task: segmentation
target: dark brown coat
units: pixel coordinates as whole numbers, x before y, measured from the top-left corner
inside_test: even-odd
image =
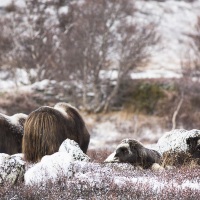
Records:
[[[3,114],[0,114],[0,153],[6,153],[11,155],[17,153],[21,153],[22,151],[22,143],[23,131],[24,123],[27,117],[27,115],[20,113],[12,116],[8,116]]]
[[[122,162],[130,163],[136,166],[140,166],[144,168],[148,168],[152,166],[153,163],[160,163],[161,156],[157,151],[146,148],[139,142],[135,140],[131,139],[126,139],[121,142],[121,143],[117,148],[115,152],[116,152],[114,156],[115,161]]]
[[[58,151],[61,144],[64,140],[68,138],[77,142],[85,154],[89,145],[90,136],[83,120],[79,113],[75,108],[68,104],[64,103],[57,103],[54,108],[45,106],[41,107],[30,114],[27,119],[24,126],[24,134],[23,138],[22,151],[24,154],[24,159],[30,162],[35,162],[40,161],[42,157],[46,155],[50,155]]]
[[[188,151],[192,156],[194,158],[200,158],[200,136],[195,136],[197,137],[191,137],[186,139],[186,142],[188,147]]]

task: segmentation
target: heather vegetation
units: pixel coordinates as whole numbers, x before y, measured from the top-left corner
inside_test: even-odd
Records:
[[[74,164],[74,168],[77,173],[71,178],[63,176],[61,171],[60,177],[54,182],[50,180],[44,185],[27,186],[22,182],[14,186],[6,185],[0,187],[0,198],[3,199],[57,199],[130,199],[170,199],[194,199],[198,199],[199,195],[199,176],[200,168],[196,165],[190,165],[189,162],[185,165],[180,166],[177,168],[173,168],[163,171],[155,172],[151,170],[139,170],[128,164],[103,164],[101,161],[105,159],[108,154],[106,151],[96,152],[87,152],[93,159],[92,163],[83,165],[79,163]]]

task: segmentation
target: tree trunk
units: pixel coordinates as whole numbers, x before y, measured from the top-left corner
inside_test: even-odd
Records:
[[[87,69],[84,65],[83,70],[83,98],[82,96],[83,100],[83,105],[84,109],[87,109]]]
[[[117,82],[115,86],[110,94],[107,98],[104,104],[103,109],[104,112],[107,112],[109,108],[111,100],[116,96],[117,92],[118,92],[122,77],[120,74],[120,70],[119,69],[118,75]]]
[[[172,129],[173,131],[176,127],[176,118],[181,107],[183,102],[184,96],[182,91],[181,98],[177,107],[173,114],[172,121]]]

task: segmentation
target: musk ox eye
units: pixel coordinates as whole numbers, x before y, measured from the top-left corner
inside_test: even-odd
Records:
[[[128,150],[126,148],[122,147],[121,147],[116,150],[116,154],[115,157],[119,157],[124,155],[128,153]]]
[[[126,153],[128,152],[126,148],[121,148],[121,152]]]

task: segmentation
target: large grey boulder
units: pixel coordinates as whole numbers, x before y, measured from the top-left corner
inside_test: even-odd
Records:
[[[190,138],[200,137],[200,130],[194,129],[189,131],[182,129],[176,129],[165,133],[158,141],[156,145],[151,147],[153,148],[162,154],[165,152],[171,151],[176,152],[182,152],[180,151],[187,152],[188,150],[187,139]]]
[[[10,184],[14,184],[18,182],[18,181],[22,181],[25,173],[25,163],[23,160],[23,155],[21,154],[15,154],[10,156],[7,154],[0,154],[0,184],[8,183]]]

